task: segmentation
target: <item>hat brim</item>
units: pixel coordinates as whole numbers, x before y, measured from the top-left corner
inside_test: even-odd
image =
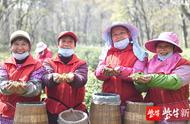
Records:
[[[135,40],[137,38],[139,30],[138,32],[138,30],[136,26],[126,23],[119,23],[121,22],[113,24],[105,29],[102,34],[102,37],[105,42],[107,42],[107,44],[111,45],[112,44],[111,35],[111,29],[115,27],[120,26],[124,27],[129,30],[129,31],[131,34],[132,39]]]
[[[177,52],[181,53],[184,51],[179,47],[181,46],[179,46],[175,43],[172,41],[165,39],[152,39],[154,40],[150,40],[145,43],[145,48],[151,52],[156,53],[156,44],[161,41],[169,43],[174,45],[175,47],[174,51]]]
[[[29,34],[27,32],[20,30],[16,30],[18,31],[13,32],[10,37],[10,41],[11,45],[12,43],[16,38],[21,37],[25,38],[27,41],[28,39],[28,41],[31,46],[31,42]]]
[[[36,48],[35,52],[38,53],[39,53],[45,50],[47,47],[43,46],[45,47],[37,48]]]
[[[66,36],[71,36],[73,38],[76,43],[78,40],[77,36],[72,32],[65,32],[61,33],[58,37],[58,41],[59,41],[61,37]]]
[[[118,23],[111,25],[111,26],[106,28],[103,33],[103,37],[104,41],[106,38],[104,38],[108,36],[106,35],[109,35],[111,33],[111,29],[115,27],[120,26],[127,28],[131,34],[131,36],[133,39],[137,37],[139,32],[136,26],[126,23]]]

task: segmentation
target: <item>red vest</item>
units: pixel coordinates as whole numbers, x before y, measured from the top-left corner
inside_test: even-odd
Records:
[[[79,110],[85,111],[86,109],[86,108],[85,104],[83,104],[85,93],[85,87],[77,88],[72,87],[68,84],[63,82],[51,88],[47,88],[46,90],[48,98],[46,99],[47,107],[48,111],[53,114],[58,114],[61,112],[70,108],[73,108]],[[55,73],[60,73],[60,74],[64,73],[73,72],[80,66],[84,64],[85,64],[85,62],[77,58],[76,55],[73,55],[73,57],[71,61],[68,62],[70,63],[65,64],[62,62],[61,61],[58,56],[57,56],[55,60],[48,59],[49,64],[53,67]]]
[[[145,102],[152,102],[156,105],[160,104],[169,103],[180,102],[178,101],[188,100],[189,94],[189,85],[186,85],[181,88],[177,90],[169,90],[158,88],[152,88],[148,90],[147,95],[145,98]],[[190,65],[190,62],[184,59],[181,59],[177,64],[175,68],[174,69],[180,66],[181,65]]]
[[[123,80],[114,76],[113,76],[108,80],[104,81],[103,86],[103,92],[114,93],[119,94],[121,98],[122,104],[123,105],[125,105],[125,101],[142,101],[142,97],[141,95],[136,89],[132,81],[131,80],[125,81],[127,80]],[[120,50],[113,48],[110,49],[107,54],[106,61],[106,65],[110,65],[109,66],[114,68],[114,67],[118,66],[131,67],[131,69],[137,60],[137,57],[135,56],[133,52],[132,47],[131,45],[127,45],[129,46],[124,50]]]
[[[15,59],[13,59],[13,58],[9,60],[4,63],[4,66],[8,74],[8,76],[9,80],[20,81],[26,82],[28,81],[30,76],[32,73],[33,72],[41,67],[42,65],[30,55],[27,59],[22,66],[23,67],[17,68],[16,65]],[[35,97],[27,97],[19,96],[15,94],[10,95],[6,95],[0,94],[0,114],[2,114],[2,116],[12,118],[14,117],[14,114],[17,101],[18,102],[29,102],[40,101],[40,95],[39,95]]]

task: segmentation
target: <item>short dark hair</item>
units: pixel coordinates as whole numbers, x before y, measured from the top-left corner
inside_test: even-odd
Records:
[[[21,40],[26,41],[29,45],[29,46],[31,50],[31,45],[30,41],[26,38],[21,36],[19,36],[17,37],[12,40],[10,45],[12,46],[13,42],[18,41],[16,40]]]

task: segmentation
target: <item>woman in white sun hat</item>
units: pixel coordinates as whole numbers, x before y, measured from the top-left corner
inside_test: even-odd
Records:
[[[123,22],[117,22],[108,27],[103,33],[103,39],[108,46],[108,50],[104,52],[100,59],[101,59],[95,73],[96,77],[100,80],[104,81],[102,91],[108,93],[115,93],[120,95],[121,101],[121,112],[123,115],[125,107],[125,102],[128,101],[139,102],[143,100],[141,94],[135,88],[131,79],[129,75],[135,72],[141,72],[143,71],[147,61],[147,53],[140,47],[138,42],[137,39],[138,33],[138,29],[133,25]]]
[[[185,101],[188,101],[189,93],[189,84],[188,86],[190,79],[190,61],[187,60],[183,58],[182,57],[179,53],[182,53],[182,49],[179,45],[179,39],[176,33],[170,32],[162,32],[157,39],[150,40],[145,43],[145,45],[146,49],[155,54],[151,60],[149,61],[146,72],[148,75],[141,76],[136,79],[133,79],[140,84],[145,84],[148,89],[147,94],[145,98],[145,102],[152,102],[156,105],[162,105],[175,104],[177,105]],[[162,121],[158,123],[165,124],[187,124],[187,122],[182,120],[176,121],[175,122],[171,120],[170,122],[168,121]]]
[[[47,44],[46,44],[43,42],[38,42],[36,45],[35,54],[36,52],[36,58],[41,62],[42,62],[47,58],[52,58],[52,53],[50,49],[48,48]]]

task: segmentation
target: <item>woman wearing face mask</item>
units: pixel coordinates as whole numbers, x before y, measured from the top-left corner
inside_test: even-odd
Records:
[[[44,76],[44,84],[46,87],[47,99],[44,101],[48,104],[47,105],[49,124],[57,124],[57,122],[58,114],[65,110],[72,108],[78,110],[86,111],[86,107],[84,103],[85,89],[85,85],[87,81],[87,72],[88,74],[87,66],[86,62],[80,59],[75,55],[74,50],[76,46],[77,41],[78,43],[77,37],[73,32],[65,31],[66,32],[61,32],[58,37],[58,53],[55,59],[47,59],[47,61],[44,61],[44,65],[47,70],[50,73]]]
[[[189,106],[188,99],[189,95],[189,84],[188,86],[190,79],[190,61],[184,59],[179,53],[183,52],[179,45],[179,39],[176,33],[170,32],[162,32],[157,39],[150,40],[145,43],[145,45],[146,49],[155,54],[151,60],[148,63],[147,67],[146,72],[149,75],[143,75],[136,79],[133,79],[140,85],[144,85],[143,84],[148,88],[146,97],[145,98],[145,102],[153,102],[156,106],[160,105],[162,106],[169,105],[173,105],[177,108],[180,106],[176,106],[174,105],[180,104],[184,102],[188,102],[187,106]],[[187,124],[187,122],[185,121],[178,121],[171,120],[167,121],[163,121],[159,122],[161,124]],[[186,106],[181,106],[184,107]],[[180,114],[179,117],[181,116]]]
[[[101,59],[95,73],[96,77],[100,80],[104,81],[102,91],[108,93],[115,93],[120,95],[121,101],[121,108],[122,114],[123,114],[125,107],[125,103],[126,101],[130,101],[139,102],[143,100],[141,94],[136,90],[134,85],[129,75],[135,72],[143,72],[147,59],[147,55],[144,50],[140,47],[137,41],[137,39],[138,31],[136,27],[130,24],[124,23],[115,23],[106,29],[103,33],[103,39],[106,43],[108,46],[108,50],[103,53],[100,59]]]
[[[18,102],[31,102],[40,101],[41,85],[41,78],[46,72],[45,68],[36,60],[32,57],[30,53],[31,47],[31,41],[28,33],[24,31],[18,30],[11,34],[10,40],[11,58],[5,61],[0,67],[0,119],[0,123],[3,124],[13,124],[13,121],[16,104]]]

